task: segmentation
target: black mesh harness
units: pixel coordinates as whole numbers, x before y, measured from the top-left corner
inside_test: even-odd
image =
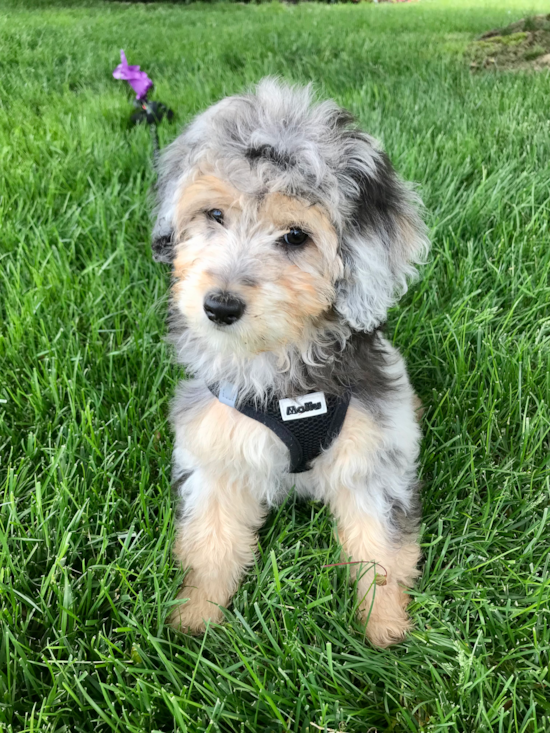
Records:
[[[244,415],[261,423],[272,430],[288,448],[290,453],[290,473],[301,473],[309,470],[311,461],[328,448],[340,432],[346,415],[352,392],[347,391],[341,396],[329,395],[319,392],[306,395],[291,400],[269,397],[267,403],[259,409],[252,398],[237,403],[237,392],[231,383],[208,385],[210,390],[222,403],[234,408]]]

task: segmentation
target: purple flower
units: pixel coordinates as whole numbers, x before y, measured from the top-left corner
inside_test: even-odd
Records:
[[[129,66],[123,50],[121,50],[121,62],[113,72],[114,79],[126,80],[136,93],[136,100],[143,100],[146,96],[153,83],[144,71],[140,71],[140,66]]]

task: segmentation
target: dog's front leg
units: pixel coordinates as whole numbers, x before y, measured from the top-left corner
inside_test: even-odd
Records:
[[[195,471],[187,480],[185,487],[186,500],[183,515],[179,523],[174,551],[176,557],[188,571],[178,598],[183,600],[174,608],[170,621],[173,626],[183,631],[198,633],[204,631],[206,620],[220,622],[224,616],[218,606],[227,606],[236,590],[245,569],[253,563],[257,541],[256,532],[262,522],[265,511],[260,501],[246,485],[236,485],[224,474],[208,475],[201,471]]]
[[[385,513],[370,510],[359,501],[356,493],[343,487],[336,491],[331,501],[331,507],[338,523],[338,536],[343,550],[344,558],[358,564],[351,565],[352,579],[358,578],[359,616],[366,624],[366,634],[373,644],[384,647],[402,640],[411,625],[406,609],[409,599],[404,587],[411,586],[418,574],[417,565],[421,553],[415,536],[408,536],[394,526]]]

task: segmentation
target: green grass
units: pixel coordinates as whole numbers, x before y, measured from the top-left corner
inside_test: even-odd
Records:
[[[102,4],[4,4],[0,17],[0,697],[0,731],[105,733],[186,732],[449,731],[545,732],[550,730],[549,392],[550,388],[550,74],[470,74],[463,56],[466,46],[483,32],[545,9],[545,2],[428,0],[409,5],[193,6]],[[354,595],[343,568],[322,568],[339,557],[331,517],[321,505],[290,500],[270,517],[261,535],[257,566],[244,581],[222,627],[211,627],[203,639],[175,635],[164,623],[183,575],[171,559],[174,508],[169,485],[171,438],[166,411],[179,374],[163,341],[168,273],[150,260],[148,190],[153,181],[147,129],[127,129],[128,97],[124,85],[110,77],[121,47],[156,80],[158,97],[176,109],[177,125],[161,129],[163,144],[197,111],[269,73],[309,82],[354,111],[365,127],[382,140],[402,175],[420,183],[435,246],[422,278],[391,316],[387,331],[407,357],[411,378],[426,407],[422,456],[424,565],[410,608],[417,628],[402,646],[381,652],[368,645],[353,617]]]

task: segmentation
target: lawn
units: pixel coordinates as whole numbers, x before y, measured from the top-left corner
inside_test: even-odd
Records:
[[[47,733],[244,732],[546,732],[550,730],[550,474],[549,470],[550,312],[550,73],[470,73],[463,51],[482,32],[549,8],[541,0],[425,0],[405,5],[131,5],[124,3],[4,3],[0,15],[0,650],[0,731]],[[412,596],[415,629],[401,646],[382,651],[369,646],[356,622],[346,568],[322,568],[340,557],[330,515],[323,506],[290,499],[271,515],[261,534],[258,560],[226,614],[227,622],[194,639],[174,633],[164,623],[183,575],[171,558],[174,509],[170,488],[171,433],[167,420],[168,404],[180,374],[164,341],[168,269],[151,261],[148,192],[154,180],[147,129],[126,127],[130,99],[124,84],[111,79],[121,47],[156,80],[156,97],[174,108],[177,122],[160,130],[163,145],[201,108],[269,74],[315,83],[321,94],[334,96],[383,142],[400,173],[420,185],[434,248],[421,280],[391,314],[387,332],[407,357],[411,378],[425,406],[421,469],[423,484],[423,574]]]

